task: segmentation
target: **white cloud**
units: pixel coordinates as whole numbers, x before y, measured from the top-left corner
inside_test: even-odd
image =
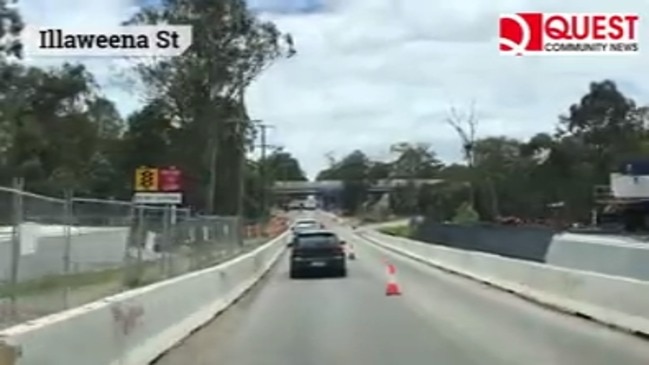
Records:
[[[375,155],[385,155],[389,144],[403,140],[430,142],[444,160],[457,160],[461,154],[456,134],[442,121],[450,105],[467,106],[474,98],[482,118],[479,135],[506,135],[522,138],[553,129],[559,115],[583,95],[591,81],[609,78],[616,80],[621,90],[641,103],[649,103],[649,77],[644,71],[649,60],[647,52],[634,56],[570,57],[504,57],[497,53],[497,18],[500,13],[521,11],[594,12],[639,12],[643,36],[648,31],[649,1],[628,0],[583,2],[506,0],[487,1],[479,0],[434,1],[424,0],[356,0],[352,1],[329,1],[327,11],[321,14],[264,14],[266,18],[275,21],[282,30],[293,33],[299,53],[294,59],[280,61],[265,73],[248,92],[248,106],[252,115],[277,126],[274,142],[282,144],[299,157],[311,176],[326,164],[325,153],[332,150],[339,157],[358,147]],[[256,0],[258,8],[265,0]]]
[[[299,51],[295,58],[280,61],[267,71],[249,90],[247,98],[251,115],[278,127],[271,134],[270,143],[283,145],[298,157],[312,176],[326,164],[325,153],[332,151],[339,157],[358,147],[376,156],[385,156],[391,143],[405,140],[430,142],[444,160],[457,160],[460,151],[457,137],[443,121],[449,105],[466,106],[475,98],[482,120],[479,131],[481,135],[504,135],[526,137],[540,131],[552,131],[558,115],[582,95],[591,81],[609,78],[616,80],[623,91],[641,103],[649,102],[649,76],[644,71],[649,60],[647,52],[637,56],[603,57],[502,57],[497,52],[497,15],[502,12],[529,11],[620,11],[641,12],[642,33],[648,34],[649,0],[633,0],[574,2],[559,0],[536,1],[528,0],[458,0],[452,1],[402,0],[253,0],[255,8],[263,8],[265,4],[283,13],[264,16],[276,22],[280,28],[293,34]],[[89,26],[114,25],[126,19],[136,9],[136,0],[21,0],[21,10],[28,23],[42,25]],[[140,105],[130,89],[114,84],[120,67],[116,61],[83,60],[122,112],[127,113]],[[63,60],[31,60],[38,65],[52,65]],[[309,13],[289,13],[291,5]],[[313,12],[320,5],[322,13]]]

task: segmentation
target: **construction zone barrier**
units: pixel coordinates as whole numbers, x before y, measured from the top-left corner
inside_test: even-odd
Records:
[[[286,217],[278,216],[274,216],[270,221],[264,228],[264,234],[268,237],[274,237],[288,229],[288,220]]]
[[[284,251],[287,234],[283,233],[267,243],[246,254],[217,266],[123,293],[76,308],[6,329],[0,332],[0,365],[139,365],[148,364],[232,304],[256,283],[273,265]]]
[[[244,226],[244,235],[245,239],[272,238],[277,236],[288,229],[288,218],[281,216],[272,216],[268,221],[264,223],[260,223],[252,224]]]
[[[630,278],[613,276],[592,272],[582,271],[504,257],[480,252],[460,250],[383,234],[368,230],[359,234],[379,246],[450,272],[473,279],[555,309],[646,337],[649,333],[649,282]]]

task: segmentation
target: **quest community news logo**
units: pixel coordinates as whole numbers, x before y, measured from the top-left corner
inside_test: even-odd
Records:
[[[526,13],[505,14],[500,16],[499,23],[500,53],[516,55],[572,55],[639,54],[639,18],[637,14],[621,13],[550,13],[530,12]]]

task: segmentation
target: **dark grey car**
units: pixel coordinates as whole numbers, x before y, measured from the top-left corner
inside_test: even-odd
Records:
[[[339,239],[335,233],[324,230],[313,230],[300,232],[294,236],[291,246],[292,249],[290,259],[290,274],[291,278],[296,278],[311,274],[327,274],[342,277],[347,276],[346,258],[344,246],[345,242]]]

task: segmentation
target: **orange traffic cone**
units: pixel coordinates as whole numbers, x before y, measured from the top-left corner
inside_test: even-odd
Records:
[[[347,246],[348,258],[351,260],[355,260],[356,258],[356,257],[353,245],[350,243],[348,243]]]
[[[386,296],[396,296],[401,295],[401,291],[395,277],[396,271],[396,267],[392,264],[388,264],[387,268],[388,274],[388,280],[386,288]]]

